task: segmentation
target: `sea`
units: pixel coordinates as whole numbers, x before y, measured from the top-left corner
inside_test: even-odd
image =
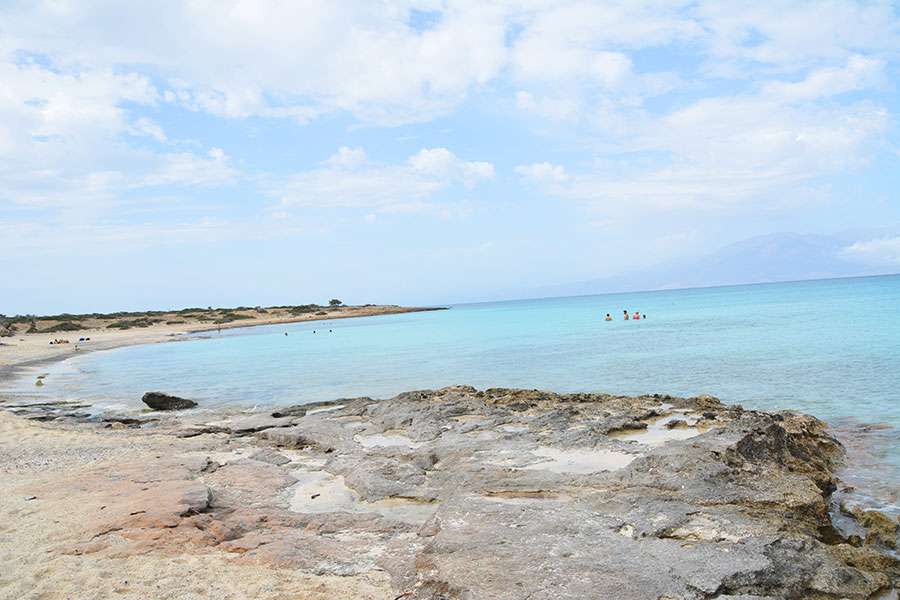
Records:
[[[178,342],[135,346],[77,356],[40,369],[49,374],[39,393],[91,404],[94,411],[129,413],[145,409],[139,398],[150,389],[195,399],[202,409],[262,410],[266,408],[360,396],[387,398],[404,391],[465,384],[479,388],[510,387],[569,392],[600,392],[629,395],[652,393],[689,396],[706,393],[750,409],[805,411],[827,422],[870,472],[855,471],[863,480],[852,483],[884,488],[879,504],[900,513],[900,335],[900,275],[447,305],[446,310],[231,329],[189,335]],[[28,373],[12,388],[34,392],[34,373]],[[623,311],[647,316],[638,320],[624,320]]]

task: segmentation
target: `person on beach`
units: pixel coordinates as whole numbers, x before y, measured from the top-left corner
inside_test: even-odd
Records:
[[[627,310],[625,310],[623,311],[624,315],[624,320],[629,320],[629,318],[630,318],[628,313]]]
[[[612,319],[609,313],[607,313],[605,321],[612,321]]]

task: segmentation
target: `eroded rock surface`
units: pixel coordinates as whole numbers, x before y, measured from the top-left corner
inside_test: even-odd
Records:
[[[386,571],[394,597],[439,599],[518,598],[877,598],[899,583],[900,562],[888,552],[897,546],[898,524],[873,511],[852,516],[863,534],[849,540],[832,525],[830,495],[836,485],[831,469],[843,450],[814,417],[786,412],[772,414],[723,405],[710,396],[685,399],[662,396],[625,397],[456,386],[435,391],[408,392],[387,400],[355,398],[252,415],[172,418],[158,423],[151,435],[170,435],[172,451],[61,480],[34,493],[40,498],[81,488],[85,517],[69,541],[55,552],[115,557],[146,554],[223,552],[234,565],[267,565],[315,576],[360,577]]]

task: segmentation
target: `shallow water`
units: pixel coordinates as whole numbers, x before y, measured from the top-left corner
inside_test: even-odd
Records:
[[[403,391],[463,383],[480,387],[526,387],[564,392],[589,391],[631,395],[654,392],[685,396],[707,393],[750,408],[809,412],[844,430],[868,423],[886,424],[890,429],[878,457],[896,469],[888,481],[898,485],[900,410],[900,316],[900,276],[877,277],[460,305],[442,311],[237,329],[199,336],[184,342],[138,346],[79,356],[47,368],[41,393],[92,403],[99,410],[141,411],[140,397],[147,390],[158,390],[196,399],[202,407],[267,407],[358,396],[388,397]],[[13,387],[34,392],[34,372]],[[649,315],[647,319],[623,321],[622,309]],[[603,321],[608,312],[615,320]]]

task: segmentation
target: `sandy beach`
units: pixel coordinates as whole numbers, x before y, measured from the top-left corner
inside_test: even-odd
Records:
[[[0,337],[0,368],[42,359],[63,359],[75,352],[103,350],[132,345],[166,342],[190,333],[231,328],[374,316],[436,310],[432,308],[406,307],[387,305],[370,305],[366,306],[341,306],[324,310],[319,314],[314,311],[298,315],[291,314],[288,310],[269,308],[265,314],[260,314],[252,309],[227,311],[239,315],[253,315],[253,318],[217,324],[212,318],[204,321],[175,313],[163,313],[155,319],[159,321],[146,326],[137,326],[126,329],[110,328],[111,319],[83,319],[76,322],[84,327],[75,330],[43,333],[25,333],[22,326],[10,337]],[[50,344],[58,339],[69,340],[63,344]],[[49,326],[57,324],[62,320],[48,321]],[[79,341],[80,338],[90,338],[90,341]],[[166,323],[174,320],[181,321],[173,324]]]

